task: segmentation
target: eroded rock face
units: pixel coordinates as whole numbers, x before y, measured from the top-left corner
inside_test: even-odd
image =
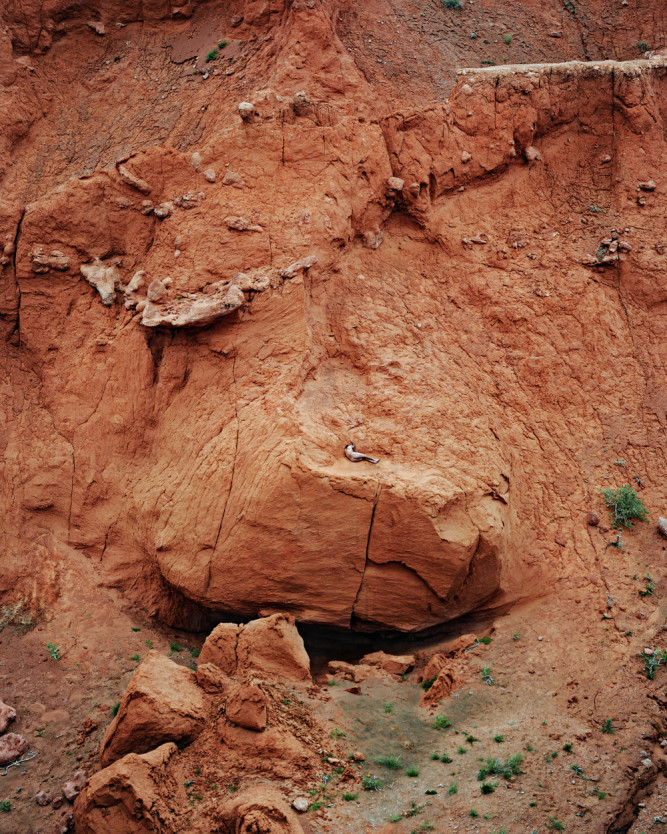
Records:
[[[143,308],[142,324],[147,327],[172,327],[176,328],[195,327],[204,327],[242,307],[245,300],[243,293],[236,285],[223,282],[211,286],[207,294],[190,294],[162,304],[155,303],[151,301]]]
[[[144,753],[166,742],[186,743],[192,741],[202,730],[206,715],[204,695],[197,685],[194,672],[176,665],[173,661],[155,651],[150,651],[137,668],[121,700],[117,715],[108,728],[100,745],[100,760],[105,767],[128,753]]]

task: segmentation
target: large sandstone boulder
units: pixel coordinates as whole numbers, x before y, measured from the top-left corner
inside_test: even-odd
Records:
[[[164,790],[168,763],[177,750],[176,744],[167,743],[150,752],[141,755],[130,753],[94,775],[89,779],[76,800],[74,808],[75,829],[78,834],[132,834],[174,830],[167,824],[170,817],[169,806],[163,799],[160,792]]]
[[[200,664],[213,663],[229,676],[254,671],[266,679],[285,681],[310,681],[310,660],[293,618],[289,615],[279,613],[238,626],[230,623],[219,624],[211,633],[205,642],[200,654]]]
[[[168,741],[184,744],[191,742],[202,730],[206,715],[204,695],[197,685],[194,672],[179,666],[169,659],[155,651],[151,651],[135,671],[121,700],[118,713],[104,735],[100,748],[101,763],[106,766],[130,752],[144,753]]]
[[[235,684],[230,690],[227,697],[225,714],[228,720],[238,726],[257,731],[264,730],[267,724],[267,702],[266,697],[260,688],[256,686],[241,684]]]

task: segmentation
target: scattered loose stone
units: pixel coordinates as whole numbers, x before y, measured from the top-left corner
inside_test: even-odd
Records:
[[[650,192],[654,191],[656,188],[656,183],[652,179],[647,181],[638,183],[638,187],[643,191]]]
[[[144,200],[142,203],[141,211],[143,215],[147,215],[154,211],[154,205],[152,201],[148,200]]]
[[[463,151],[461,155],[461,163],[466,164],[471,161],[472,157],[472,155],[467,151]]]
[[[204,172],[204,176],[206,180],[210,183],[214,183],[216,180],[216,174],[214,170],[209,168]]]
[[[534,161],[541,161],[542,157],[540,151],[536,148],[530,144],[524,151],[524,155],[527,161],[531,162]]]
[[[304,91],[299,91],[294,95],[292,106],[294,113],[298,116],[303,116],[312,111],[313,105],[307,95]]]
[[[0,700],[0,734],[5,732],[10,722],[14,720],[16,716],[16,711],[14,708]]]
[[[159,219],[165,219],[170,216],[173,212],[173,204],[170,202],[162,202],[155,207],[154,212],[155,216]]]
[[[31,254],[32,268],[34,273],[46,273],[52,270],[65,271],[69,269],[70,265],[70,260],[64,253],[59,250],[53,250],[47,254],[42,247],[36,247]]]
[[[44,807],[48,805],[52,802],[52,798],[49,794],[42,790],[35,795],[35,802],[40,806]]]
[[[362,241],[365,248],[373,250],[378,249],[383,240],[383,234],[381,230],[377,231],[378,232],[370,231],[365,232],[362,237]]]
[[[260,232],[264,231],[262,226],[255,224],[247,218],[240,216],[229,216],[223,219],[227,226],[230,230]]]
[[[658,532],[667,539],[667,518],[660,517],[658,521]]]
[[[243,188],[245,184],[242,177],[237,173],[231,171],[227,171],[224,176],[222,182],[223,186],[233,186],[239,188]]]
[[[7,733],[0,738],[0,767],[3,767],[16,761],[22,757],[29,749],[29,744],[21,735],[14,733]]]
[[[178,197],[173,200],[173,204],[178,207],[185,209],[191,209],[199,206],[205,197],[204,192],[189,192]]]
[[[237,286],[222,281],[207,287],[207,293],[189,293],[163,304],[152,302],[149,298],[143,309],[142,324],[147,327],[167,326],[172,327],[203,327],[232,312],[242,306],[246,302],[243,293]],[[139,303],[136,310],[140,309]]]
[[[243,122],[248,123],[253,121],[256,111],[254,106],[251,102],[243,101],[238,106],[238,111],[241,118]]]
[[[388,178],[387,183],[388,187],[393,190],[398,191],[402,191],[404,187],[404,180],[400,178],[392,176]]]
[[[80,792],[86,780],[86,776],[84,770],[78,770],[73,774],[72,778],[65,783],[62,788],[62,793],[65,799],[72,801]]]
[[[194,152],[191,157],[191,163],[193,167],[197,171],[199,171],[201,167],[202,159],[200,152]]]
[[[304,797],[296,797],[292,803],[292,807],[299,812],[302,813],[307,812],[309,804],[308,800]]]
[[[131,172],[123,165],[119,165],[118,170],[121,180],[129,186],[134,188],[147,195],[151,193],[152,189],[145,181]]]
[[[589,526],[598,526],[600,522],[600,518],[598,514],[593,511],[589,511],[587,515],[587,522]]]
[[[147,292],[147,299],[152,302],[159,303],[167,299],[167,292],[164,285],[161,281],[154,279],[149,286]]]
[[[100,21],[88,20],[87,25],[99,36],[104,36],[106,33],[106,29],[104,24]]]

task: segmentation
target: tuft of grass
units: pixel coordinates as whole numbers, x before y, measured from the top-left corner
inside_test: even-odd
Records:
[[[409,766],[406,771],[406,775],[409,777],[418,777],[419,775],[419,769],[415,766]]]
[[[607,793],[598,788],[594,788],[593,794],[597,796],[598,799],[602,800],[606,798],[607,797]]]
[[[172,641],[169,645],[170,651],[171,653],[175,653],[183,651],[183,647],[177,642],[176,641]]]
[[[130,657],[130,661],[131,660],[138,663],[141,659],[139,654],[137,653],[136,653]]]
[[[336,679],[334,677],[327,682],[327,685],[330,687],[336,686],[338,683]]]
[[[494,685],[494,680],[491,674],[491,667],[485,665],[482,669],[480,674],[484,683],[488,685]]]
[[[194,647],[190,649],[189,648],[190,653],[193,658],[195,658],[199,657],[200,653],[200,649],[198,647]]]
[[[461,0],[442,0],[442,4],[444,8],[456,10],[461,8],[462,6]]]
[[[500,734],[498,734],[494,736],[494,741],[497,743],[503,743],[505,740],[504,736]]]
[[[452,726],[451,721],[443,714],[438,714],[435,718],[433,725],[432,725],[434,729],[439,730],[443,730],[448,728]]]
[[[626,484],[616,490],[609,488],[602,491],[602,495],[612,517],[612,527],[617,528],[624,527],[630,530],[633,526],[632,518],[643,521],[648,520],[648,514],[644,502],[630,485]]]
[[[388,755],[386,756],[382,756],[375,760],[376,764],[377,764],[390,770],[397,770],[401,769],[402,765],[399,758],[394,755]]]
[[[480,769],[477,777],[478,781],[482,781],[488,776],[500,774],[507,780],[516,775],[521,775],[521,764],[523,761],[523,757],[519,752],[504,762],[499,758],[494,759],[488,758],[485,763]]]
[[[443,753],[441,757],[441,761],[444,763],[450,763],[454,760],[446,753]]]
[[[458,786],[456,782],[452,782],[449,784],[448,791],[448,795],[454,795],[458,793]]]
[[[439,761],[440,759],[440,754],[436,753],[438,752],[433,752],[431,755],[431,760],[434,761]]]
[[[394,710],[393,704],[389,703],[385,703],[384,705],[383,703],[383,712],[386,714],[391,714],[395,711]]]
[[[60,650],[59,652],[60,647],[56,646],[55,643],[47,642],[46,647],[50,657],[53,660],[58,661],[61,659]]]
[[[457,749],[457,753],[460,755],[468,754],[467,753],[467,749],[461,746],[460,745]]]
[[[337,728],[335,728],[330,732],[329,737],[332,738],[341,738],[346,736],[346,732],[341,730]]]
[[[517,631],[513,633],[512,638],[514,641],[518,641],[520,638],[520,632]]]
[[[657,649],[652,652],[646,651],[640,653],[644,663],[644,668],[646,676],[649,680],[654,680],[657,669],[667,661],[667,650],[661,651]]]
[[[382,789],[382,781],[376,776],[370,775],[366,775],[362,777],[362,784],[363,790],[368,791],[378,791]]]
[[[495,792],[498,783],[484,782],[480,785],[480,789],[482,794],[489,794]]]
[[[113,718],[117,715],[120,705],[120,700],[113,705],[111,712]]]
[[[148,649],[152,649],[153,647],[153,642],[151,639],[147,639],[146,641],[145,639],[145,644]]]
[[[565,743],[563,746],[563,751],[568,752],[572,752],[573,747],[572,743]]]
[[[343,793],[342,796],[343,800],[347,802],[355,801],[358,797],[358,793]]]
[[[389,822],[394,823],[400,822],[403,818],[403,814],[393,814],[395,815],[391,815],[388,819]]]
[[[511,44],[513,36],[509,33],[506,33],[503,38],[505,44],[509,46]]]
[[[478,645],[480,643],[486,645],[490,645],[492,641],[491,637],[487,635],[483,637],[478,639],[477,641]]]
[[[134,632],[139,632],[142,630],[141,627],[131,627],[131,630]]]
[[[228,41],[224,40],[223,40],[217,43],[218,50],[219,49],[223,49],[228,45]]]
[[[469,814],[470,817],[474,819],[478,818],[480,816],[478,811],[477,811],[473,808],[474,809],[470,809]]]
[[[636,45],[639,50],[642,54],[646,53],[649,49],[648,43],[645,41],[638,41]]]
[[[465,737],[465,741],[472,746],[475,742],[479,741],[479,739],[475,737],[471,734],[467,734]]]
[[[215,48],[210,51],[207,54],[205,58],[206,63],[208,63],[217,59],[218,55],[218,50]]]
[[[601,732],[607,734],[613,734],[616,732],[613,726],[611,718],[605,718],[601,726]]]
[[[422,681],[421,686],[425,691],[430,691],[428,690],[432,687],[436,680],[436,679],[435,675],[434,677]]]
[[[545,824],[547,829],[561,831],[565,830],[565,827],[563,823],[552,815],[550,815],[549,822]]]
[[[7,800],[2,800],[4,801],[0,801],[0,812],[10,812],[11,810],[11,802]]]

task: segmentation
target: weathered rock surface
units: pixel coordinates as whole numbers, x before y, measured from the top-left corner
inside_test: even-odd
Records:
[[[141,322],[145,327],[172,327],[177,328],[204,327],[242,307],[245,301],[243,293],[236,285],[225,282],[219,282],[210,286],[207,293],[186,294],[168,302],[160,303],[151,301],[144,307]]]
[[[11,732],[0,736],[0,766],[3,767],[20,759],[29,749],[29,745],[28,741],[18,734]]]
[[[121,834],[134,834],[138,831],[171,831],[172,816],[169,804],[164,798],[163,790],[177,790],[176,786],[167,776],[167,765],[178,749],[174,743],[168,743],[141,755],[130,753],[91,777],[77,798],[74,807],[75,826],[78,834],[100,834],[105,831]]]
[[[251,730],[260,731],[265,729],[267,725],[267,705],[266,698],[261,689],[256,686],[241,684],[236,684],[228,690],[225,715],[227,719],[236,725]]]
[[[103,766],[109,765],[128,753],[144,753],[166,742],[185,744],[192,741],[202,731],[206,715],[204,695],[197,685],[194,672],[177,665],[168,658],[155,651],[150,651],[144,660],[139,664],[124,693],[116,716],[108,728],[100,745],[100,758]]]
[[[289,807],[279,792],[267,786],[256,786],[245,791],[224,803],[220,812],[222,821],[229,829],[244,834],[254,834],[254,832],[266,832],[266,834],[303,834],[303,829],[295,814]]]
[[[4,733],[9,725],[9,723],[16,718],[16,709],[0,700],[0,734]]]

